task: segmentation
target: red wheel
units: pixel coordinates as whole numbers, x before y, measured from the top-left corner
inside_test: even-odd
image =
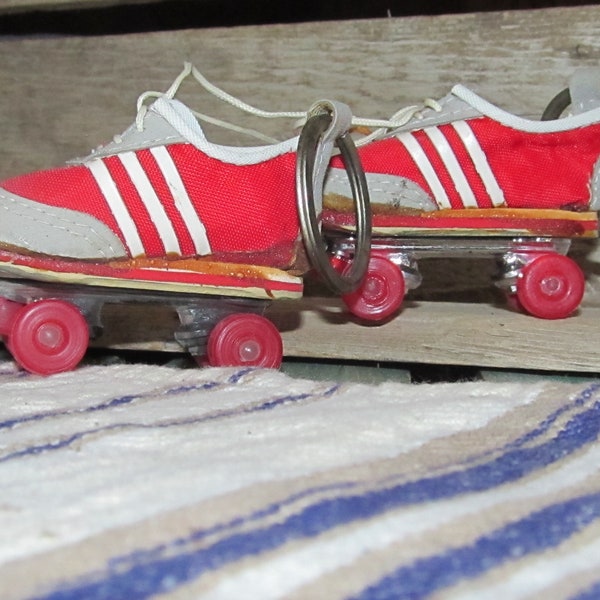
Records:
[[[277,368],[281,365],[283,353],[283,346],[280,333],[272,322],[262,316],[250,313],[231,314],[219,322],[210,333],[207,346],[207,353],[208,363],[213,366],[253,366],[271,368]]]
[[[89,338],[89,329],[86,321],[78,309],[65,301],[49,299],[36,302],[23,306],[15,316],[8,339],[8,346],[15,360],[25,369],[36,374],[47,375],[72,370],[82,359],[87,349]]]
[[[556,254],[543,254],[523,267],[517,280],[517,297],[520,304],[528,313],[539,318],[552,319],[566,318],[578,308],[583,297],[585,284],[584,276],[578,265],[568,257]]]
[[[359,288],[352,292],[341,297],[352,314],[365,320],[380,321],[392,315],[399,310],[405,296],[405,281],[402,271],[388,259],[381,256],[371,255],[365,279]]]

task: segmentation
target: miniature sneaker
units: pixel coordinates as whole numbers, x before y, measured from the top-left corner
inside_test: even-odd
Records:
[[[214,261],[288,267],[293,263],[298,242],[298,224],[295,205],[294,179],[296,138],[262,147],[236,148],[209,143],[191,110],[173,97],[179,84],[159,98],[148,108],[144,103],[149,94],[140,98],[136,123],[110,143],[63,167],[14,177],[0,184],[0,205],[4,212],[0,224],[0,248],[21,255],[49,257],[58,261],[115,261],[185,259],[210,256]]]
[[[548,121],[527,120],[501,110],[461,85],[456,85],[449,94],[438,102],[428,100],[426,108],[411,107],[399,113],[401,124],[394,128],[380,129],[366,139],[359,152],[368,183],[373,213],[373,234],[389,236],[410,234],[467,235],[548,235],[554,237],[597,236],[597,212],[600,208],[600,69],[582,69],[570,81],[571,116]],[[352,229],[353,217],[351,213],[348,185],[338,159],[334,157],[325,188],[325,222],[331,227]]]
[[[210,85],[192,65],[188,64],[166,93],[147,92],[139,97],[136,122],[110,143],[62,167],[14,177],[0,183],[0,273],[4,276],[89,284],[130,286],[136,280],[177,285],[208,283],[215,293],[224,287],[247,288],[251,297],[257,289],[269,297],[298,296],[303,286],[293,270],[288,277],[281,271],[296,264],[300,242],[295,190],[295,153],[298,137],[257,147],[228,147],[210,143],[206,138],[194,112],[174,97],[182,81],[191,74],[206,87]],[[241,102],[216,88],[224,100],[236,104]],[[298,118],[304,113],[284,113],[276,115]],[[145,103],[148,98],[156,100],[149,106]],[[350,125],[349,110],[344,120]],[[123,279],[122,284],[106,280]]]

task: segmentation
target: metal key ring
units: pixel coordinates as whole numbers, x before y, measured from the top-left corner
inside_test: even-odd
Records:
[[[356,224],[354,256],[348,273],[342,275],[332,266],[325,242],[322,237],[315,208],[314,175],[316,161],[325,157],[319,156],[319,143],[332,121],[332,114],[320,113],[309,118],[303,128],[298,142],[296,172],[297,203],[301,228],[305,246],[309,260],[328,286],[336,293],[342,295],[352,292],[360,285],[366,275],[370,254],[372,219],[367,183],[354,143],[348,133],[338,136],[335,142],[340,151],[350,184],[355,205]]]

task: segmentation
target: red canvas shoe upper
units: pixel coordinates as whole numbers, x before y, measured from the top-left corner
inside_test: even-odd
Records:
[[[231,255],[249,252],[258,253],[287,248],[289,252],[298,235],[298,223],[295,205],[294,179],[295,157],[292,152],[285,152],[265,162],[243,165],[235,165],[210,157],[189,143],[174,143],[115,154],[86,161],[82,164],[20,176],[3,182],[2,187],[9,192],[51,207],[83,212],[103,223],[117,236],[129,257],[193,256],[211,254]]]
[[[600,124],[572,131],[549,133],[532,133],[516,130],[484,116],[400,133],[392,138],[373,143],[361,149],[360,154],[365,171],[404,178],[415,183],[425,191],[439,209],[449,209],[506,207],[514,208],[588,210],[591,198],[590,184],[600,152]],[[342,169],[341,160],[335,158],[332,165]],[[373,202],[377,202],[377,192],[371,194]]]
[[[246,253],[272,253],[265,261],[275,266],[289,264],[299,229],[294,193],[295,140],[258,148],[231,148],[209,144],[189,109],[175,99],[159,98],[146,114],[141,127],[133,126],[114,141],[78,162],[61,168],[24,175],[3,182],[2,189],[22,200],[32,200],[46,211],[56,209],[56,218],[65,222],[65,235],[69,235],[69,225],[81,212],[104,226],[116,237],[112,245],[121,245],[120,251],[107,253],[130,257],[200,256],[210,254],[229,260],[243,259]]]
[[[387,134],[385,139],[371,143],[360,149],[360,155],[367,179],[371,178],[370,193],[372,202],[386,204],[393,208],[407,208],[428,211],[442,209],[488,208],[596,210],[600,207],[599,167],[600,145],[600,71],[595,70],[582,81],[588,85],[586,101],[581,103],[573,116],[553,121],[532,121],[516,117],[488,103],[462,86],[456,86],[450,95],[440,101],[437,110],[427,109],[404,125]],[[582,79],[578,77],[572,82],[571,95],[581,94]],[[334,174],[334,191],[342,192],[343,182]],[[341,160],[334,158],[331,165],[341,169]],[[595,78],[595,86],[589,85],[591,77]]]

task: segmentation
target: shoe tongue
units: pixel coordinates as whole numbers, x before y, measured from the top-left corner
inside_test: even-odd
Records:
[[[571,99],[571,111],[574,115],[583,113],[596,108],[600,107],[600,68],[590,67],[586,68],[578,69],[571,78],[569,87]]]
[[[183,103],[176,99],[159,98],[153,105],[154,110],[160,114],[167,122],[182,134],[191,132],[196,135],[204,136],[200,125],[189,108]]]

